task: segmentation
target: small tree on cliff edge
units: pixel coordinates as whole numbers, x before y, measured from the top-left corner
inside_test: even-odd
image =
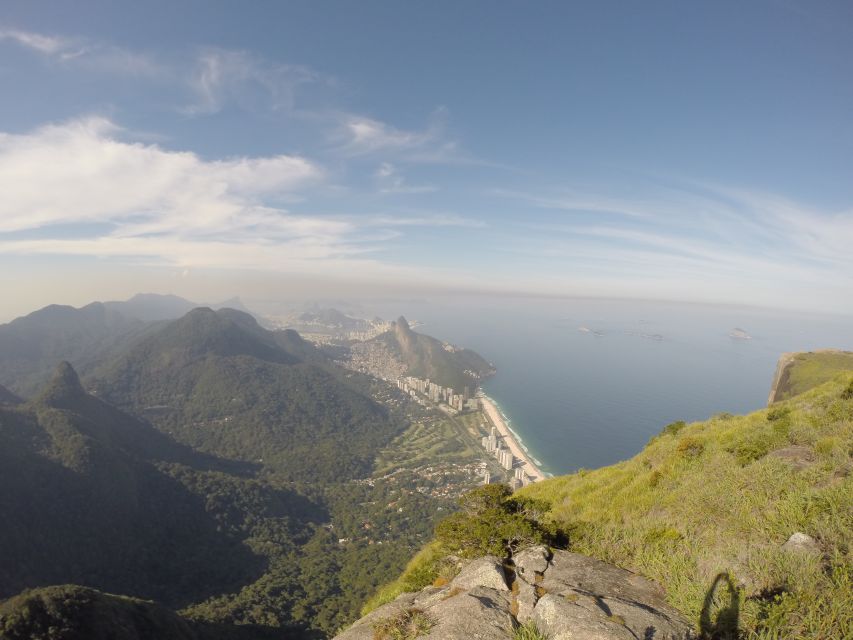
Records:
[[[513,495],[507,485],[491,484],[474,489],[460,498],[461,511],[442,520],[436,527],[436,537],[448,552],[469,558],[490,554],[502,557],[510,556],[521,548],[536,544],[548,544],[552,546],[563,546],[566,537],[542,521],[550,506],[544,501]]]

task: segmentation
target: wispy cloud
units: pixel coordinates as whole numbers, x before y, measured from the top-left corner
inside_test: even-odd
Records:
[[[337,136],[341,143],[341,150],[347,154],[356,155],[372,153],[379,151],[390,151],[422,149],[438,140],[442,129],[435,124],[421,131],[399,129],[378,120],[362,116],[349,114],[342,116]]]
[[[379,193],[384,195],[399,194],[411,194],[428,193],[436,191],[437,187],[425,184],[419,185],[410,184],[394,165],[388,162],[382,162],[374,174],[377,181]]]
[[[548,216],[532,216],[501,250],[519,256],[515,262],[547,260],[555,271],[566,273],[566,283],[601,281],[601,292],[617,295],[661,295],[684,299],[709,299],[785,305],[819,296],[824,307],[833,296],[831,306],[852,310],[853,270],[853,210],[822,210],[773,195],[711,185],[691,185],[679,188],[647,188],[634,199],[593,192],[531,194],[501,190],[491,191],[490,195],[547,209]]]
[[[209,48],[199,53],[189,74],[189,83],[195,94],[195,102],[182,108],[187,114],[205,114],[218,112],[227,103],[239,103],[245,105],[260,97],[263,103],[273,110],[292,110],[295,105],[296,93],[303,84],[330,83],[331,79],[307,67],[270,62],[244,51]]]
[[[14,29],[4,29],[0,28],[0,41],[10,41],[22,46],[43,54],[61,54],[70,50],[77,45],[73,41],[66,38],[27,31]]]

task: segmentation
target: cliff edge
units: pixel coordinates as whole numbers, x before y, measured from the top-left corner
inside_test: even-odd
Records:
[[[840,373],[853,371],[853,352],[834,349],[824,349],[808,352],[796,352],[784,353],[780,356],[775,372],[768,399],[768,406],[775,403],[803,393],[828,381]]]
[[[694,637],[691,625],[682,614],[666,603],[663,590],[659,585],[631,572],[589,557],[565,551],[551,551],[545,546],[534,546],[517,553],[509,562],[503,563],[496,556],[485,556],[470,562],[447,585],[428,587],[416,593],[405,593],[368,614],[334,640],[382,640],[422,638],[436,640],[513,640],[522,626],[530,635],[522,636],[562,640],[585,638],[601,640],[634,640],[639,637],[660,640],[688,640]]]

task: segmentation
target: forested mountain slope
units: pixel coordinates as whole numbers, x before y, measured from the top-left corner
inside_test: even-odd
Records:
[[[276,629],[265,628],[252,625],[246,626],[222,625],[196,622],[186,619],[167,609],[154,603],[137,599],[112,595],[73,585],[63,585],[34,590],[0,603],[0,638],[7,640],[273,640],[288,640],[294,636]]]
[[[230,465],[198,454],[172,441],[145,424],[85,393],[71,366],[63,362],[51,383],[35,401],[14,407],[0,406],[0,511],[5,515],[0,531],[0,597],[8,597],[27,587],[70,582],[156,599],[177,607],[232,588],[262,572],[262,559],[254,554],[206,508],[202,497],[189,490],[168,468],[212,472]]]
[[[457,393],[462,393],[467,386],[472,392],[480,379],[494,372],[491,365],[476,352],[466,349],[458,349],[427,335],[415,332],[409,326],[405,318],[401,317],[394,324],[394,328],[377,337],[373,340],[384,345],[407,366],[408,375],[424,379],[428,379],[441,385],[454,388]]]
[[[131,339],[135,335],[144,330],[146,323],[109,308],[102,303],[95,302],[79,309],[70,306],[52,305],[0,326],[0,383],[19,395],[29,396],[36,392],[48,379],[59,361],[67,360],[82,371],[90,368],[115,347]]]
[[[292,332],[271,333],[260,327],[252,317],[239,311],[198,308],[139,341],[130,349],[98,369],[90,379],[97,395],[128,411],[148,418],[158,429],[199,450],[226,457],[261,463],[296,481],[333,480],[363,475],[370,470],[376,452],[399,431],[400,425],[390,420],[385,410],[339,372],[322,365],[322,355]]]

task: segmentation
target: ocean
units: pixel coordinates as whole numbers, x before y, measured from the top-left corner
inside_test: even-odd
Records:
[[[453,296],[426,300],[386,301],[370,305],[370,312],[391,319],[400,315],[423,323],[414,330],[472,349],[496,365],[498,374],[483,383],[484,391],[497,402],[513,430],[544,471],[556,475],[607,465],[633,456],[668,423],[676,420],[697,421],[721,412],[744,413],[765,407],[777,361],[782,352],[830,348],[853,349],[853,318],[738,307],[654,302],[574,299],[497,298]],[[750,339],[731,337],[734,329],[742,330]]]

